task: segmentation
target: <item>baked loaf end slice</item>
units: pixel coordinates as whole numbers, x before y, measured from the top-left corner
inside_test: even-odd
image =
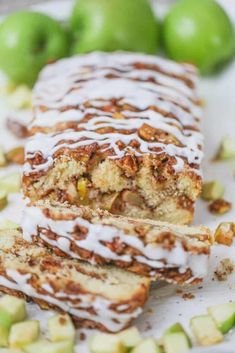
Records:
[[[193,66],[186,64],[180,64],[153,56],[129,53],[94,53],[65,59],[49,65],[43,70],[34,90],[34,120],[30,128],[32,136],[26,146],[26,160],[23,179],[24,194],[32,200],[46,198],[78,205],[83,204],[108,210],[114,214],[120,214],[132,217],[154,219],[187,225],[193,220],[194,204],[201,190],[200,166],[202,157],[202,136],[200,132],[200,121],[202,113],[197,94],[197,73]]]
[[[85,206],[76,207],[54,202],[38,201],[37,203],[27,206],[24,211],[22,226],[24,238],[28,241],[46,245],[61,256],[85,260],[93,264],[114,264],[127,270],[156,279],[161,279],[176,283],[199,283],[206,274],[212,238],[210,230],[205,227],[197,227],[179,226],[157,221],[132,219],[121,216],[113,215],[106,211],[98,210],[93,210]]]
[[[94,267],[88,264],[76,260],[66,259],[53,255],[49,249],[30,243],[23,241],[22,234],[18,231],[7,230],[5,231],[0,231],[0,290],[18,296],[25,296],[37,303],[43,308],[49,308],[69,313],[72,317],[77,325],[88,328],[95,328],[106,331],[116,332],[128,326],[134,318],[140,314],[143,306],[147,299],[149,288],[149,280],[141,276],[129,273],[120,269],[109,267]]]

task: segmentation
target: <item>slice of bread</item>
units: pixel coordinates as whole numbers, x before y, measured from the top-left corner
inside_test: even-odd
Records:
[[[47,66],[43,69],[33,90],[33,104],[34,118],[29,127],[30,138],[25,145],[25,162],[23,174],[23,189],[25,196],[34,201],[46,198],[78,205],[88,205],[92,208],[108,209],[110,213],[139,218],[147,218],[179,224],[190,224],[193,220],[195,202],[201,192],[202,180],[200,171],[203,154],[203,140],[200,127],[200,121],[203,114],[197,88],[197,70],[192,65],[177,63],[151,55],[123,52],[108,53],[94,52],[60,60]]]
[[[140,314],[148,296],[149,286],[149,280],[144,277],[129,273],[121,269],[105,266],[92,266],[86,263],[75,260],[62,258],[55,255],[49,249],[23,240],[21,232],[16,230],[0,231],[0,290],[9,294],[19,296],[24,296],[39,304],[43,308],[50,308],[69,313],[78,326],[93,328],[111,332],[117,332],[128,326],[134,318]]]
[[[25,240],[45,245],[61,256],[84,260],[91,263],[104,264],[114,264],[127,270],[156,279],[161,279],[177,283],[199,283],[206,274],[212,236],[210,230],[205,227],[195,227],[179,226],[166,223],[148,220],[141,220],[112,215],[108,211],[96,210],[84,206],[78,207],[51,201],[40,201],[25,208],[22,225],[23,233]]]

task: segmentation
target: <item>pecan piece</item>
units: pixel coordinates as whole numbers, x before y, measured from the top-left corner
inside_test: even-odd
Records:
[[[138,170],[138,166],[137,161],[135,157],[136,156],[127,155],[126,156],[117,161],[117,165],[123,170],[125,175],[128,177],[134,177]]]
[[[232,206],[233,205],[229,202],[223,199],[220,199],[216,200],[209,205],[209,211],[217,215],[222,215],[226,213],[231,210]]]
[[[23,146],[19,146],[19,147],[14,148],[10,150],[6,153],[6,158],[9,163],[11,163],[23,165],[24,163],[24,148]]]
[[[220,244],[225,244],[223,245],[231,246],[233,242],[233,238],[235,235],[235,224],[232,222],[223,222],[221,223],[220,223],[215,232],[215,241]]]

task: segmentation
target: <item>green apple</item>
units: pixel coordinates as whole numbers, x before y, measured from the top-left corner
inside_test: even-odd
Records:
[[[203,346],[207,346],[222,342],[223,340],[223,335],[219,329],[217,327],[215,322],[210,315],[202,315],[201,316],[197,316],[193,317],[190,321],[190,325],[195,337],[199,344]]]
[[[78,0],[74,7],[71,18],[71,24],[74,40],[73,53],[82,53],[97,50],[109,51],[122,50],[143,52],[150,53],[155,53],[158,47],[159,35],[159,28],[158,24],[148,0],[137,0]]]
[[[235,324],[235,303],[233,302],[231,303],[221,304],[213,306],[208,308],[208,312],[211,317],[213,318],[217,326],[223,334],[225,334],[233,328]]]
[[[118,332],[118,336],[121,340],[124,346],[129,350],[139,344],[141,340],[141,336],[140,333],[136,327],[131,327],[119,333]]]
[[[122,342],[118,335],[112,334],[101,333],[95,335],[91,338],[89,346],[90,350],[91,353],[127,353],[127,349]]]
[[[0,298],[0,308],[1,308],[10,314],[13,323],[14,323],[22,321],[26,318],[26,310],[25,301],[22,299],[8,295],[4,295],[4,296]]]
[[[189,351],[190,347],[187,336],[186,335],[184,332],[175,332],[164,335],[163,341],[164,349],[165,353],[185,353]]]
[[[69,41],[67,33],[65,31],[57,21],[43,14],[35,12],[24,11],[11,14],[0,24],[0,67],[9,77],[13,81],[17,83],[24,83],[30,85],[34,83],[37,78],[39,72],[45,64],[65,56],[68,54]]]
[[[76,332],[72,321],[69,315],[59,314],[52,317],[48,320],[48,329],[49,337],[52,342],[65,341],[74,341],[75,339],[75,334]]]
[[[162,352],[161,348],[157,346],[156,342],[153,338],[149,337],[149,338],[144,339],[135,347],[134,348],[131,352],[132,353],[162,353]]]
[[[21,185],[21,177],[20,173],[16,172],[13,172],[4,176],[0,177],[0,190],[4,191],[7,193],[16,193],[20,191]]]
[[[173,59],[177,61],[183,61],[192,63],[199,67],[202,73],[207,74],[211,72],[226,61],[233,55],[235,47],[235,35],[233,26],[228,16],[219,4],[213,0],[181,0],[172,8],[166,17],[163,26],[163,38],[167,54]]]
[[[175,333],[182,333],[186,336],[188,343],[189,347],[192,347],[192,344],[190,339],[183,327],[180,323],[176,322],[176,323],[172,325],[164,332],[164,336],[169,335]]]
[[[8,340],[10,329],[12,324],[12,320],[10,314],[4,310],[0,308],[0,347],[7,347],[8,345]]]
[[[24,347],[24,352],[27,353],[74,353],[74,347],[73,342],[69,341],[54,342],[50,342],[45,340],[39,340]]]
[[[30,320],[22,322],[21,322],[14,324],[11,328],[9,338],[9,344],[11,348],[20,348],[37,340],[38,336],[39,336],[40,330],[39,322],[36,320]]]

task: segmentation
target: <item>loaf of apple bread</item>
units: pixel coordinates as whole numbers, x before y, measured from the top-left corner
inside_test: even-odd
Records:
[[[34,201],[45,198],[77,205],[88,205],[94,209],[98,207],[108,210],[112,213],[133,217],[153,219],[186,225],[192,221],[194,210],[194,204],[201,190],[200,166],[202,158],[202,136],[200,132],[200,122],[202,111],[197,94],[197,74],[195,68],[188,64],[180,64],[153,56],[118,52],[119,53],[93,53],[61,60],[46,67],[42,72],[34,90],[34,119],[30,127],[31,137],[26,146],[26,162],[24,167],[23,186],[25,195]]]
[[[212,235],[209,229],[205,227],[191,227],[171,224],[158,221],[126,218],[122,216],[112,215],[107,211],[93,210],[86,206],[71,206],[54,202],[39,201],[34,204],[29,205],[25,208],[22,223],[23,236],[25,240],[49,247],[59,256],[87,261],[93,264],[110,264],[149,277],[153,280],[159,279],[181,284],[187,283],[198,284],[206,275]]]
[[[86,328],[95,328],[106,331],[113,332],[119,331],[126,327],[142,312],[142,308],[148,298],[149,282],[147,278],[130,273],[117,268],[101,266],[94,266],[75,260],[59,257],[52,253],[50,249],[24,241],[20,232],[16,230],[0,231],[0,290],[7,293],[18,296],[24,296],[39,304],[43,308],[49,308],[69,313],[77,325]]]

